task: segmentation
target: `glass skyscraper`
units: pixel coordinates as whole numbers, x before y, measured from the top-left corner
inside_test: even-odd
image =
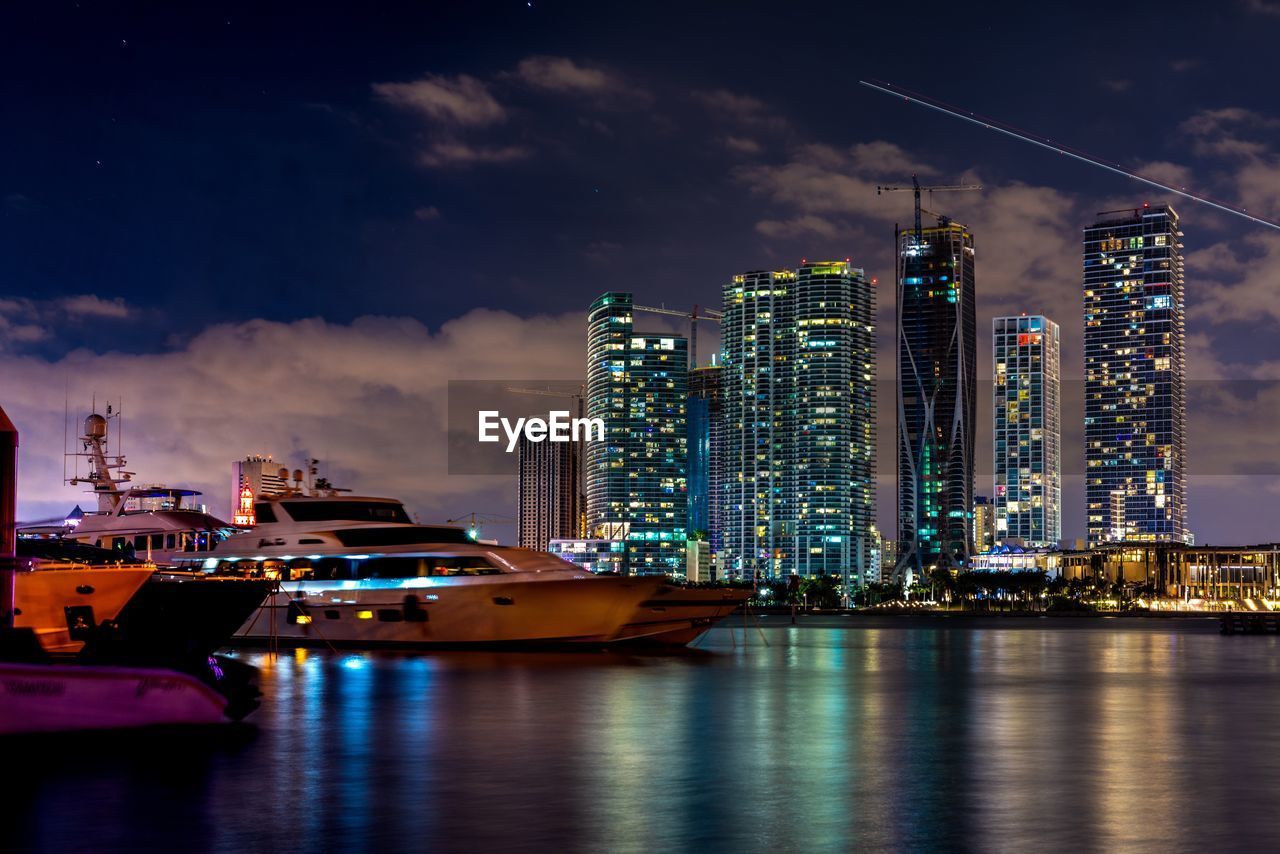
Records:
[[[895,573],[900,576],[909,570],[918,578],[935,566],[964,568],[970,555],[976,397],[976,307],[974,287],[974,240],[969,228],[941,217],[938,225],[916,232],[914,228],[897,230],[898,257],[896,271],[898,376],[897,393],[898,502],[898,558]]]
[[[1084,252],[1086,525],[1089,544],[1115,541],[1191,542],[1186,503],[1185,315],[1181,234],[1177,213],[1169,206],[1147,207],[1102,213],[1084,232]]]
[[[626,540],[624,572],[683,574],[687,539],[687,426],[688,366],[687,339],[681,336],[637,334],[633,328],[632,294],[612,292],[601,295],[591,306],[588,319],[587,417],[604,420],[606,441],[588,442],[586,472],[588,537]]]
[[[1027,547],[1056,547],[1061,537],[1060,338],[1058,324],[1042,316],[1009,316],[993,318],[993,440],[995,539],[999,542],[1015,541]]]
[[[725,287],[722,326],[722,378],[725,484],[723,565],[727,573],[747,578],[834,574],[848,586],[868,579],[871,571],[874,498],[875,355],[873,286],[863,271],[845,262],[806,262],[798,270],[753,272],[734,277]]]
[[[720,388],[721,366],[713,365],[691,370],[689,374],[689,394],[687,412],[689,434],[688,443],[688,461],[689,531],[705,531],[712,552],[718,553],[722,547],[722,520],[724,483],[722,438],[723,428],[723,411]]]

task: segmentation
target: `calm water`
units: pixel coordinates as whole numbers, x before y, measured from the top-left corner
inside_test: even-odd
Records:
[[[266,700],[250,733],[141,739],[105,737],[62,747],[37,745],[8,758],[11,849],[114,851],[562,850],[567,851],[957,849],[1105,851],[1275,848],[1280,822],[1280,638],[1218,636],[1215,623],[1142,620],[977,620],[961,624],[920,619],[814,618],[796,630],[783,618],[764,618],[762,633],[717,628],[689,655],[465,653],[427,654],[240,653],[262,668]]]

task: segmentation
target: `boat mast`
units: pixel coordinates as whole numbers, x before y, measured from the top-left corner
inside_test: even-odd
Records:
[[[110,457],[107,445],[108,419],[112,417],[112,407],[108,404],[106,417],[93,412],[84,422],[84,434],[81,438],[82,452],[72,455],[78,457],[83,456],[89,459],[89,472],[85,478],[74,476],[67,481],[70,485],[91,484],[93,493],[98,497],[98,512],[105,515],[120,515],[130,488],[124,486],[131,480],[133,473],[125,470],[126,461],[122,452]]]

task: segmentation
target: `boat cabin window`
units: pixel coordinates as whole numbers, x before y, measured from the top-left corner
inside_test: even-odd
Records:
[[[153,534],[150,538],[151,548],[154,550],[159,550],[163,549],[164,535],[162,534]]]
[[[282,504],[289,516],[296,521],[303,522],[330,521],[365,521],[412,524],[411,520],[401,504],[390,502],[327,500],[314,501],[287,501]]]
[[[272,504],[265,502],[259,502],[254,505],[254,510],[255,518],[257,523],[273,523],[277,521]]]
[[[357,570],[360,578],[392,578],[439,577],[469,575],[497,575],[503,571],[482,556],[448,557],[396,557],[376,558],[359,562]]]
[[[172,550],[176,548],[176,534],[170,533],[165,535],[165,548],[168,550]]]
[[[415,525],[403,527],[366,527],[338,530],[333,533],[342,545],[350,547],[364,548],[383,546],[423,544],[473,544],[464,530],[455,528]]]

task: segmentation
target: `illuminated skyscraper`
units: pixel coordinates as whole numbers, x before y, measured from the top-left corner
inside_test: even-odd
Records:
[[[995,539],[1000,542],[1013,541],[1034,548],[1057,546],[1061,536],[1061,466],[1059,325],[1042,316],[1011,316],[993,318],[993,440]]]
[[[517,540],[520,547],[546,551],[552,538],[573,538],[579,536],[580,505],[578,467],[578,447],[575,443],[546,441],[534,442],[522,435],[519,444]]]
[[[725,483],[723,566],[728,574],[748,577],[836,574],[849,586],[869,579],[873,556],[875,369],[873,286],[862,270],[843,262],[813,262],[792,271],[754,272],[734,277],[725,287],[722,326]]]
[[[631,293],[604,293],[591,304],[588,320],[588,357],[587,416],[605,421],[605,442],[588,442],[586,480],[588,537],[626,540],[625,572],[683,574],[687,539],[687,433],[686,412],[688,388],[687,339],[681,336],[639,334],[634,331]]]
[[[972,233],[964,226],[941,217],[937,226],[921,229],[908,228],[897,231],[897,326],[898,366],[897,407],[898,488],[898,576],[910,571],[918,578],[934,566],[965,567],[970,553],[976,397],[976,308],[974,286],[974,242]]]
[[[1084,230],[1085,408],[1087,535],[1090,544],[1114,540],[1191,542],[1186,503],[1185,314],[1181,233],[1177,214],[1170,206],[1100,213],[1098,221]]]
[[[689,433],[688,458],[689,531],[705,531],[712,552],[719,552],[723,542],[721,522],[724,492],[722,434],[723,413],[720,386],[721,366],[714,365],[694,369],[689,372],[689,395],[687,411]]]

